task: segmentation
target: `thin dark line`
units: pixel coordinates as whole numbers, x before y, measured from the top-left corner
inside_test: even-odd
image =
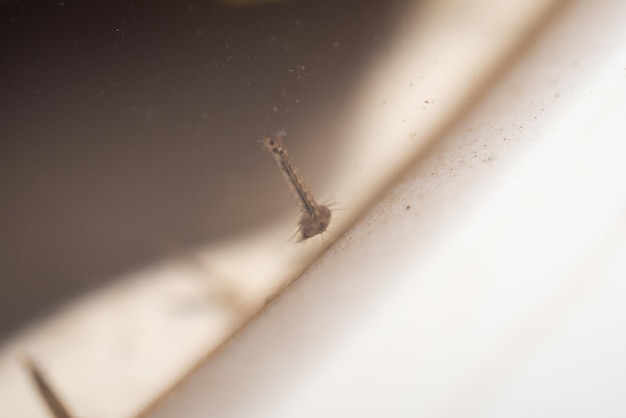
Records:
[[[22,362],[29,374],[36,388],[38,393],[43,399],[51,413],[56,418],[73,418],[55,393],[50,384],[45,378],[43,374],[32,360],[28,356],[24,356]]]

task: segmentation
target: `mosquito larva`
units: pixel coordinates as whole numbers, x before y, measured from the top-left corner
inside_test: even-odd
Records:
[[[262,139],[263,146],[271,152],[299,208],[302,213],[299,224],[300,236],[300,242],[324,232],[327,228],[331,220],[331,211],[327,206],[318,204],[315,200],[309,189],[299,175],[295,165],[289,156],[286,148],[283,143],[284,133],[278,133],[273,139],[266,137]]]

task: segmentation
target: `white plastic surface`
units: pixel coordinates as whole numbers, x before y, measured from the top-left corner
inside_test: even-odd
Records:
[[[617,417],[626,415],[626,208],[626,49],[626,4],[623,1],[575,2],[495,89],[437,148],[354,229],[317,262],[305,275],[164,402],[150,417],[407,417],[529,417]]]

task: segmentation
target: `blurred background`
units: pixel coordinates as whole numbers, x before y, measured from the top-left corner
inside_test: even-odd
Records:
[[[626,202],[623,110],[626,106],[624,2],[620,0],[519,2],[504,0],[340,1],[104,2],[0,2],[0,106],[0,416],[48,418],[48,411],[22,358],[30,356],[74,415],[98,418],[140,417],[357,416],[613,416],[624,407],[624,296]],[[289,240],[299,214],[271,156],[256,141],[285,128],[289,150],[318,201],[336,203],[327,233],[300,244]]]
[[[37,315],[44,314],[68,298],[98,286],[123,273],[176,252],[239,234],[288,214],[295,218],[297,212],[271,158],[264,154],[257,140],[282,128],[287,130],[289,148],[311,188],[326,181],[324,167],[334,164],[332,150],[340,138],[330,135],[344,116],[341,111],[378,50],[390,42],[391,29],[398,26],[409,1],[346,0],[252,1],[41,1],[0,1],[0,252],[0,340]]]

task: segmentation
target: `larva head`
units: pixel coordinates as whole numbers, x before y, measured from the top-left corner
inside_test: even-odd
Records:
[[[301,238],[300,240],[302,241],[324,232],[329,226],[331,219],[331,212],[329,208],[322,205],[318,205],[313,216],[307,212],[303,213],[300,219],[300,226],[299,226]]]
[[[276,152],[276,150],[283,147],[283,141],[284,135],[277,134],[274,138],[264,137],[262,138],[260,142],[262,143],[264,148],[269,150],[273,152]]]

